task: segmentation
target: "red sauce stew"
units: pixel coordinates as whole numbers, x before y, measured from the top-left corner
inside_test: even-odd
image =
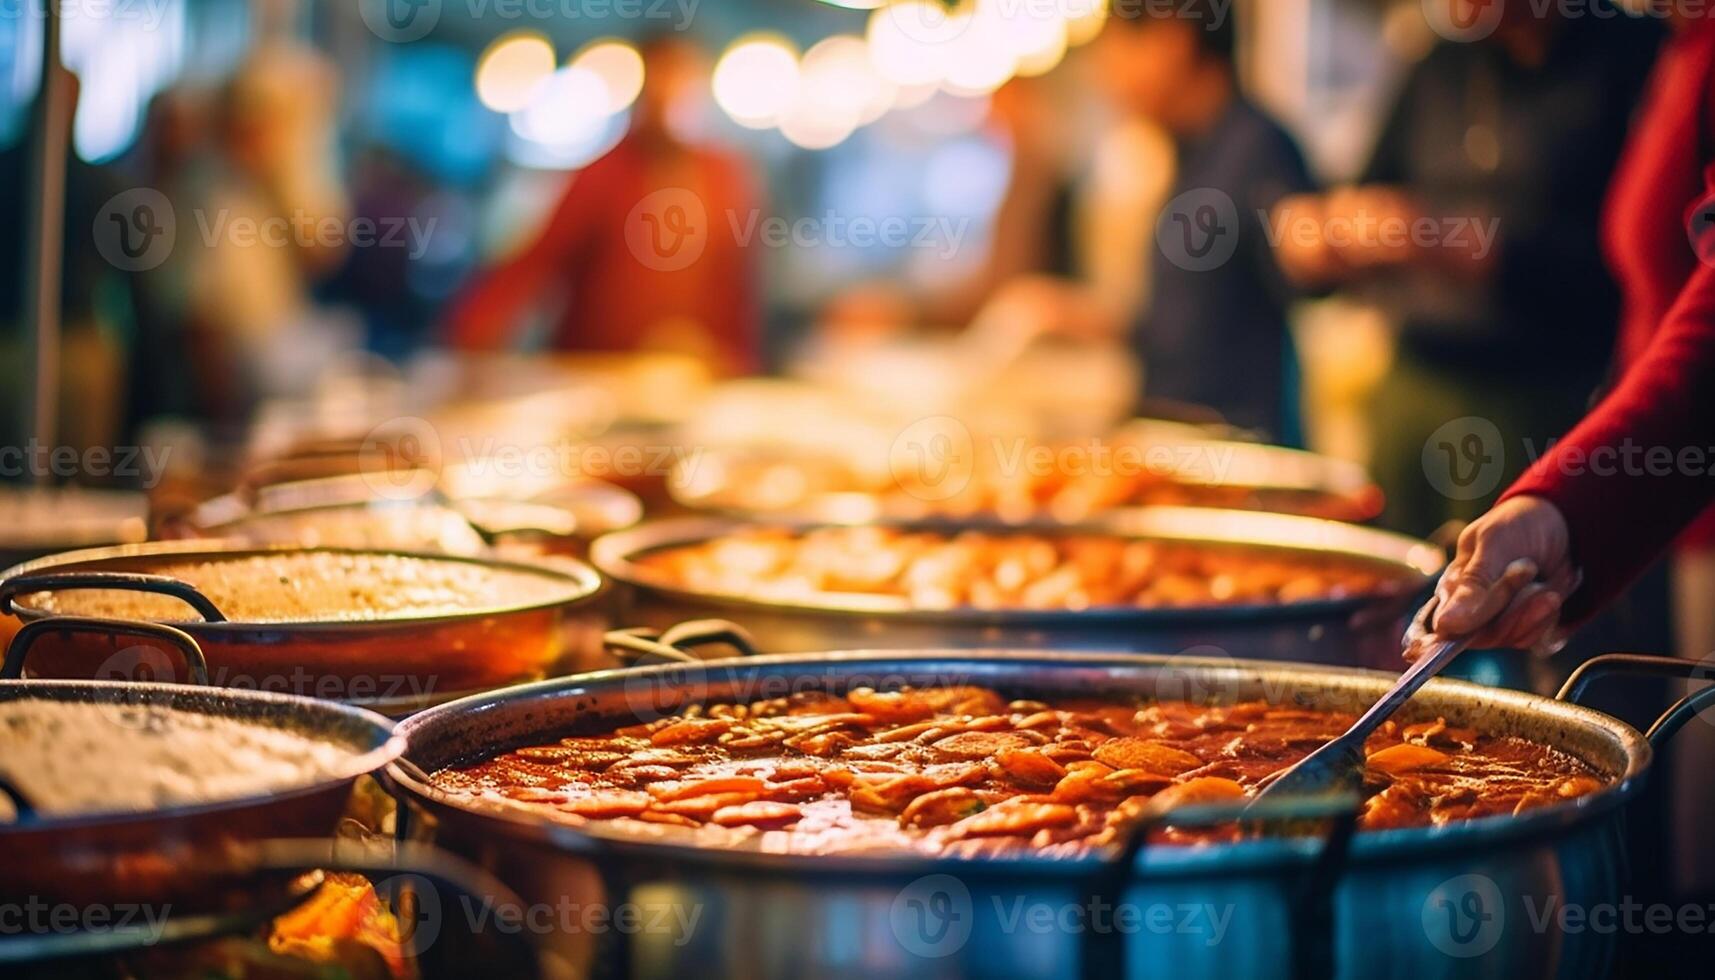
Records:
[[[1112,842],[1121,827],[1154,799],[1172,806],[1238,801],[1256,792],[1257,783],[1348,728],[1354,716],[1250,702],[1218,707],[1111,700],[1008,701],[994,691],[971,686],[882,692],[859,688],[844,697],[813,693],[743,705],[724,704],[602,734],[568,737],[434,774],[437,785],[467,803],[520,805],[541,816],[575,825],[597,821],[637,834],[794,853],[914,850],[933,853],[998,853],[1019,849],[1065,855]],[[1437,721],[1386,725],[1367,744],[1363,830],[1433,825],[1529,810],[1596,792],[1612,781],[1570,754],[1517,737],[1486,734]],[[1234,838],[1238,829],[1163,831],[1168,842],[1195,844]]]

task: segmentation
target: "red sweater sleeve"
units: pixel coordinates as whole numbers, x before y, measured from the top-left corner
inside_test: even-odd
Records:
[[[1715,266],[1700,264],[1645,350],[1598,409],[1529,469],[1502,499],[1526,495],[1545,498],[1561,509],[1569,525],[1574,559],[1585,575],[1583,586],[1567,605],[1566,618],[1575,622],[1588,617],[1628,586],[1715,498],[1715,288]],[[1706,191],[1715,195],[1715,168],[1706,170]]]

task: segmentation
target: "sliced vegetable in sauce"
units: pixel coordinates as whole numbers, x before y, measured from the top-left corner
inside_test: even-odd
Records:
[[[800,853],[903,850],[980,854],[1030,849],[1060,855],[1110,843],[1147,805],[1174,807],[1238,802],[1255,793],[1259,783],[1349,727],[1352,715],[1251,702],[1223,706],[1099,699],[1014,700],[983,688],[959,687],[881,692],[857,688],[844,697],[814,692],[749,704],[700,707],[675,717],[513,750],[473,765],[443,769],[434,776],[439,786],[464,802],[524,807],[549,819],[575,823],[595,821],[638,834],[687,833],[698,843]],[[1361,827],[1370,830],[1431,825],[1520,812],[1597,792],[1612,780],[1565,752],[1518,737],[1488,734],[1436,720],[1386,724],[1368,742]],[[1198,845],[1235,838],[1239,827],[1161,830],[1164,842]]]

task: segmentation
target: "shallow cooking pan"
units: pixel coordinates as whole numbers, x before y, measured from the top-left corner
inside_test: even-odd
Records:
[[[332,834],[357,777],[375,772],[402,752],[404,744],[385,718],[364,709],[289,695],[184,685],[101,681],[0,680],[0,711],[12,722],[0,735],[5,820],[0,822],[0,851],[7,855],[0,895],[18,902],[30,897],[51,904],[99,901],[177,902],[187,909],[220,903],[219,894],[199,891],[184,873],[185,866],[217,857],[231,845],[268,838],[316,838]],[[271,775],[232,771],[235,732],[256,740],[247,749]],[[162,787],[164,804],[125,797],[127,779]],[[21,746],[55,742],[53,762],[30,757]],[[168,627],[145,628],[166,642],[187,643],[183,634]],[[128,742],[156,745],[127,763]],[[28,725],[43,725],[34,737],[24,734]],[[117,802],[100,800],[105,785]],[[158,768],[159,777],[136,771]]]
[[[0,880],[0,905],[13,911],[0,934],[0,974],[33,977],[112,974],[117,958],[162,946],[235,935],[254,935],[272,919],[311,895],[327,871],[357,872],[391,884],[394,902],[408,889],[416,909],[458,908],[455,902],[521,908],[521,902],[504,885],[463,861],[425,847],[378,845],[334,838],[357,780],[376,772],[404,748],[390,721],[364,709],[294,696],[183,685],[96,681],[2,680],[0,692],[0,852],[7,856]],[[475,922],[467,935],[449,915],[444,929],[405,937],[406,951],[425,976],[460,976],[485,967],[523,978],[541,973],[530,944]],[[125,784],[146,782],[161,797],[150,802],[128,794]],[[192,644],[169,627],[151,627],[167,642]],[[244,751],[244,766],[221,761]],[[38,723],[57,726],[29,734]]]
[[[636,524],[641,519],[642,503],[625,489],[594,479],[565,479],[531,485],[506,480],[500,463],[472,459],[438,471],[418,470],[396,474],[397,485],[369,475],[336,476],[250,489],[209,499],[171,526],[166,536],[244,540],[259,545],[359,547],[499,556],[568,555],[581,558],[593,538]],[[485,481],[462,474],[490,473]],[[411,491],[400,498],[399,487]]]
[[[742,623],[764,653],[804,652],[848,647],[855,641],[870,647],[912,649],[952,647],[1169,652],[1207,647],[1229,656],[1381,667],[1395,665],[1404,624],[1445,562],[1444,552],[1425,541],[1344,523],[1291,516],[1192,508],[1148,508],[1119,512],[1075,527],[998,525],[984,522],[885,522],[868,526],[892,530],[1056,537],[1067,533],[1279,557],[1358,564],[1381,575],[1380,586],[1359,594],[1318,596],[1304,601],[1135,606],[1097,606],[1074,610],[1010,608],[921,608],[893,595],[830,593],[787,598],[688,587],[648,564],[648,556],[757,529],[783,529],[797,535],[843,524],[804,521],[752,524],[704,518],[664,521],[605,536],[592,545],[591,562],[621,587],[620,618],[629,624],[664,629],[683,621],[715,617]]]
[[[709,847],[592,824],[551,821],[521,808],[477,804],[441,789],[429,773],[553,739],[652,720],[693,707],[808,692],[975,684],[1022,699],[1124,695],[1217,704],[1258,699],[1286,708],[1356,711],[1381,695],[1395,678],[1379,672],[1208,659],[1079,653],[933,651],[816,654],[648,667],[545,682],[439,706],[402,724],[408,752],[387,771],[418,833],[493,869],[532,902],[638,909],[662,927],[619,936],[572,933],[555,936],[560,967],[575,976],[917,977],[1599,977],[1615,968],[1612,932],[1532,925],[1532,910],[1614,908],[1625,893],[1625,811],[1652,765],[1652,750],[1715,700],[1715,688],[1686,699],[1644,735],[1625,723],[1572,703],[1590,676],[1605,670],[1695,674],[1696,663],[1628,657],[1598,659],[1555,700],[1442,679],[1427,685],[1401,716],[1525,737],[1576,757],[1611,780],[1600,791],[1515,814],[1350,835],[1351,818],[1315,821],[1316,831],[1190,847],[1150,842],[1051,861],[1027,853],[993,856],[878,853],[826,855]],[[1061,927],[1060,912],[1125,906],[1131,928],[1091,926],[1089,917]],[[1325,818],[1353,805],[1335,799],[1286,815]],[[1233,820],[1234,813],[1175,812],[1171,824]]]
[[[116,619],[170,624],[192,637],[206,656],[210,682],[220,686],[267,689],[344,701],[398,713],[469,692],[599,664],[601,632],[607,622],[606,596],[596,572],[568,558],[550,565],[378,550],[269,548],[222,542],[180,541],[67,553],[15,566],[0,579],[0,634],[13,634],[22,623],[58,624],[37,632],[28,651],[15,651],[11,668],[38,676],[131,677],[140,663],[160,675],[183,676],[184,660],[144,645]],[[339,571],[309,574],[308,581],[345,593],[325,597],[324,607],[288,606],[281,615],[269,612],[269,602],[292,600],[293,580],[272,581],[271,561],[287,573],[326,561]],[[434,585],[443,597],[464,588],[487,587],[494,595],[446,604],[428,600],[412,605],[411,592]],[[362,580],[364,568],[394,569],[401,580]],[[94,610],[96,622],[55,619],[55,614]],[[220,568],[217,588],[205,577]],[[346,564],[358,570],[344,579]]]
[[[669,484],[676,502],[690,509],[754,518],[791,517],[826,520],[918,520],[930,517],[982,518],[1020,522],[1083,522],[1117,509],[1146,506],[1187,506],[1258,511],[1357,522],[1373,521],[1382,511],[1383,495],[1359,464],[1293,449],[1212,438],[1199,430],[1145,423],[1123,429],[1109,439],[1059,445],[998,438],[989,447],[959,427],[948,433],[954,446],[971,439],[969,470],[959,468],[963,454],[931,457],[949,465],[924,472],[920,460],[901,451],[913,443],[894,444],[879,459],[789,451],[783,448],[705,449],[680,462]],[[1032,464],[1044,457],[1063,461],[1048,473],[1029,473]]]

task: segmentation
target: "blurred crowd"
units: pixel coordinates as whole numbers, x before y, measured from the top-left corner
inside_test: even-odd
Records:
[[[1620,301],[1602,252],[1598,212],[1662,32],[1658,21],[1515,11],[1474,44],[1437,37],[1425,23],[1392,39],[1393,68],[1362,166],[1331,174],[1258,94],[1283,70],[1246,31],[1257,3],[1112,4],[1100,35],[1044,76],[1014,78],[988,97],[979,136],[1004,156],[1004,180],[981,224],[979,255],[943,262],[927,276],[851,274],[806,298],[756,220],[786,213],[790,170],[685,121],[688,106],[708,108],[712,51],[693,29],[637,38],[643,80],[622,139],[586,167],[512,184],[499,166],[487,197],[452,195],[402,154],[350,130],[340,65],[305,35],[296,3],[257,4],[250,49],[228,78],[174,84],[153,98],[137,145],[109,165],[75,164],[69,184],[63,399],[71,439],[114,442],[163,417],[236,428],[266,399],[305,390],[342,351],[365,350],[399,362],[426,348],[689,352],[731,376],[811,362],[838,363],[914,338],[957,339],[969,365],[1003,364],[1030,346],[1074,345],[1137,363],[1139,414],[1225,423],[1272,442],[1363,455],[1389,495],[1388,525],[1423,535],[1481,512],[1494,495],[1450,495],[1424,479],[1422,451],[1448,419],[1487,418],[1510,439],[1545,445],[1579,417],[1612,364]],[[1362,330],[1309,331],[1316,308],[1377,313],[1389,332],[1373,352]],[[155,245],[139,187],[171,203],[177,242],[156,262],[136,251]],[[1328,447],[1323,409],[1363,419],[1364,439]],[[473,234],[470,202],[514,214],[506,234]],[[20,310],[24,235],[11,235],[7,309]],[[1392,25],[1401,6],[1338,0],[1353,15]],[[26,143],[0,158],[15,189],[27,186]],[[21,195],[5,195],[14,230],[28,227]],[[1306,387],[1347,391],[1331,403]]]

